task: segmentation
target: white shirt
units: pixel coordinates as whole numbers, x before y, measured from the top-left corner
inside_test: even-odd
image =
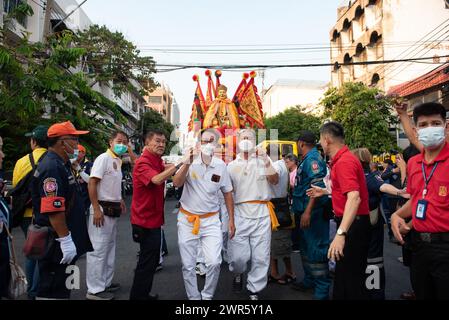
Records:
[[[245,218],[254,219],[269,216],[268,206],[264,204],[256,204],[244,203],[248,201],[270,201],[272,197],[272,191],[266,175],[266,170],[264,161],[254,155],[250,156],[250,159],[245,160],[240,153],[233,162],[228,165],[228,169],[234,190],[234,201],[236,205],[236,210],[235,214]]]
[[[284,160],[279,160],[273,163],[273,168],[275,169],[279,176],[279,181],[277,185],[270,185],[272,192],[272,197],[275,198],[286,198],[288,194],[289,178],[289,172],[287,168]]]
[[[203,162],[201,156],[198,156],[192,163],[188,171],[184,185],[182,196],[180,200],[182,208],[191,213],[200,215],[220,211],[220,203],[219,192],[228,193],[233,190],[229,175],[226,169],[226,164],[220,159],[213,157],[211,163],[207,166]]]
[[[90,177],[98,178],[100,181],[97,186],[98,201],[120,202],[122,198],[121,190],[122,176],[121,165],[122,163],[120,159],[116,156],[109,150],[99,156],[98,156],[94,163],[92,168]]]

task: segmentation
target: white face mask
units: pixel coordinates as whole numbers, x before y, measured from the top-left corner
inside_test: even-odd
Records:
[[[201,145],[201,152],[207,156],[211,157],[212,156],[214,155],[215,149],[215,145],[211,143],[207,143],[209,144]]]
[[[242,140],[239,144],[239,148],[241,152],[249,152],[253,150],[254,149],[254,145],[252,141],[250,140]]]
[[[423,144],[425,148],[431,148],[440,146],[444,141],[445,139],[445,127],[426,127],[428,128],[420,129],[418,131],[418,137],[419,141]]]

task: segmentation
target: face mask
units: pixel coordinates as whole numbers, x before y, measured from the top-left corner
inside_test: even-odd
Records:
[[[118,144],[114,145],[114,150],[113,148],[114,153],[118,155],[119,156],[121,156],[126,153],[128,149],[126,145],[121,144]]]
[[[254,149],[254,145],[252,141],[248,140],[244,140],[239,143],[239,147],[240,151],[245,152],[249,152],[253,150]]]
[[[421,143],[427,148],[431,148],[436,147],[440,145],[444,142],[445,138],[445,128],[443,127],[429,127],[422,129],[418,130],[418,138]]]
[[[215,146],[213,144],[209,143],[208,144],[202,145],[201,146],[201,152],[207,156],[211,157],[214,154],[215,150]]]
[[[66,153],[70,161],[76,161],[78,157],[79,153],[79,149],[74,149],[72,154],[71,154],[67,152]]]

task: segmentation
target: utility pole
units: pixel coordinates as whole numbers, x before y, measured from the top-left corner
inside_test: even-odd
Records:
[[[43,37],[43,41],[46,42],[48,37],[49,37],[52,32],[51,19],[51,14],[53,10],[54,6],[54,0],[47,0],[46,4],[46,8],[44,22]]]

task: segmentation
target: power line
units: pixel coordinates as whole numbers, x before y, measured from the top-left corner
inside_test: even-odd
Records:
[[[219,69],[236,69],[254,69],[293,68],[316,67],[328,67],[336,65],[332,63],[320,63],[298,64],[258,64],[236,65],[203,64],[157,64],[151,63],[147,64],[131,63],[120,63],[114,62],[103,63],[92,61],[91,62],[87,61],[87,64],[102,66],[120,66],[137,67],[141,66],[154,67],[158,68],[162,67],[167,68],[174,68],[185,69],[196,68]],[[411,62],[429,60],[436,58],[434,55],[430,57],[425,57],[405,59],[387,60],[376,60],[372,61],[350,62],[338,65],[340,66],[361,65],[368,65],[387,64],[405,62]],[[437,58],[449,58],[449,55],[441,55]],[[173,71],[171,70],[163,70],[166,71]]]
[[[76,11],[83,5],[88,1],[86,0],[83,1],[83,2],[78,5],[78,6],[62,19],[53,27],[52,26],[52,30],[54,30],[61,24]]]

